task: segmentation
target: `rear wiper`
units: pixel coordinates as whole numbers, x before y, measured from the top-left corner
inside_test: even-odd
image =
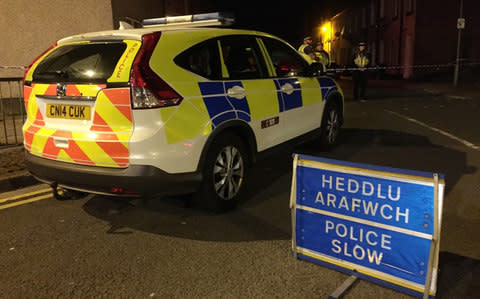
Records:
[[[64,78],[68,78],[69,76],[68,72],[66,71],[61,70],[57,70],[54,72],[58,75],[57,76]]]

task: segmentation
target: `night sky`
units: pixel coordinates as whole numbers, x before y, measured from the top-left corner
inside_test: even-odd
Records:
[[[233,27],[252,29],[271,33],[284,39],[296,46],[302,42],[304,36],[311,34],[313,27],[320,24],[323,17],[331,17],[349,2],[345,0],[322,0],[304,1],[282,0],[270,1],[272,0],[262,1],[245,0],[241,1],[228,1],[216,0],[211,2],[212,8],[222,11],[234,12],[236,23]]]

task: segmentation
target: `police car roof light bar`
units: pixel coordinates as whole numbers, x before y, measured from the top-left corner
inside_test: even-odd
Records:
[[[228,26],[233,24],[235,20],[232,14],[227,13],[223,12],[216,12],[212,13],[208,13],[188,15],[157,18],[148,19],[144,19],[142,23],[143,27],[160,26],[186,26],[190,27],[199,26]]]

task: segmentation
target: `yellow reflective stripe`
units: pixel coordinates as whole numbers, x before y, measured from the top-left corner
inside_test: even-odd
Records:
[[[127,40],[122,41],[127,45],[126,49],[120,58],[110,78],[107,79],[107,82],[128,82],[130,78],[130,70],[134,59],[137,53],[140,48],[141,42],[139,41]]]
[[[35,96],[34,91],[32,91],[30,95],[30,97],[28,101],[27,109],[26,114],[27,112],[27,118],[28,122],[33,123],[35,120],[38,108],[38,105]]]
[[[57,160],[68,162],[74,162],[74,160],[62,149],[61,149],[58,154],[57,156]]]
[[[86,140],[85,137],[86,137],[84,133],[72,132],[72,138],[85,155],[98,166],[107,166],[118,165],[98,144],[94,141],[90,140]]]
[[[109,126],[114,132],[128,132],[132,130],[132,122],[123,115],[119,110],[115,108],[115,106],[105,94],[105,93],[101,92],[98,96],[96,102],[95,108],[95,112],[100,115],[100,116]]]
[[[31,126],[31,123],[28,121],[26,121],[23,126],[22,128],[23,136],[25,136],[25,131],[26,133]],[[26,141],[24,138],[24,144],[27,144],[25,143]]]
[[[42,128],[34,135],[32,142],[31,148],[31,152],[43,153],[44,149],[49,137],[53,135],[56,131],[56,129]]]
[[[301,91],[303,106],[306,106],[317,103],[322,102],[322,95],[320,85],[317,79],[315,78],[299,78],[301,89]]]
[[[123,143],[128,149],[128,141],[130,140],[131,134],[131,130],[128,132],[124,133],[120,133],[116,132],[116,134],[115,134],[119,141]]]
[[[260,38],[256,38],[259,45],[264,58],[267,65],[268,73],[269,73],[269,77],[276,77],[276,71],[273,65],[270,55],[269,55],[265,45],[264,44],[262,39]]]
[[[220,40],[217,40],[217,44],[219,52],[221,64],[222,78],[229,78],[229,73],[224,61],[223,52]]]
[[[160,109],[162,118],[165,122],[164,128],[167,141],[170,144],[193,138],[206,133],[205,126],[210,122],[210,118],[202,114],[196,107],[199,103],[191,103],[200,101],[203,102],[203,98],[195,98],[183,102],[178,108],[174,107]]]
[[[35,121],[38,109],[38,104],[36,100],[36,95],[38,94],[42,95],[45,93],[49,86],[49,84],[35,84],[32,91],[31,90],[29,101],[28,99],[27,116],[28,121],[32,123]]]
[[[75,86],[77,87],[77,88],[83,96],[88,97],[96,97],[98,93],[102,88],[97,85],[90,85],[80,84]]]
[[[242,81],[244,88],[249,91],[247,97],[250,111],[251,119],[254,120],[260,119],[278,114],[279,112],[279,108],[278,97],[275,91],[276,87],[272,79],[264,79],[262,80],[246,80]]]

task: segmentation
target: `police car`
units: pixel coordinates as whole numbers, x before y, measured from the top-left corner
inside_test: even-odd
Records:
[[[343,94],[333,79],[323,75],[317,64],[309,65],[289,44],[272,35],[254,31],[210,27],[206,25],[230,23],[231,18],[215,13],[181,17],[174,20],[167,18],[147,20],[143,28],[107,31],[77,35],[61,39],[32,63],[25,73],[24,97],[28,117],[23,127],[27,169],[39,180],[51,185],[57,198],[62,199],[77,191],[111,195],[142,196],[153,194],[193,194],[207,208],[220,210],[233,206],[241,194],[248,168],[255,160],[256,154],[316,129],[324,146],[329,147],[335,144],[343,118]]]

